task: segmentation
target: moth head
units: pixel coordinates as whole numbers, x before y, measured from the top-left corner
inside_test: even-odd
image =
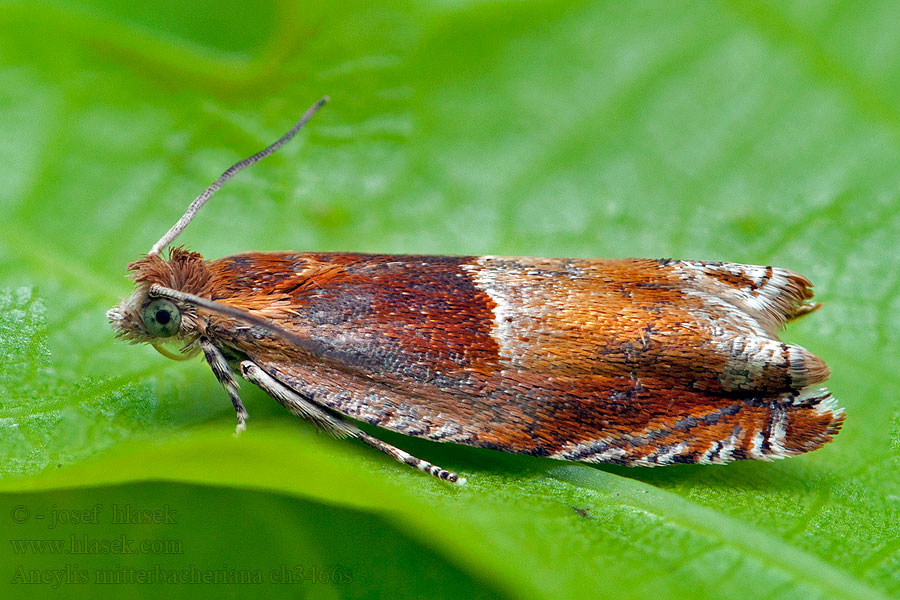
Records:
[[[190,347],[200,334],[201,324],[194,304],[154,293],[153,285],[194,295],[208,297],[211,290],[210,272],[201,255],[181,248],[170,250],[167,260],[157,255],[147,256],[128,266],[137,287],[132,294],[106,313],[110,323],[117,336],[132,343],[150,343],[159,349],[162,344],[174,342]]]

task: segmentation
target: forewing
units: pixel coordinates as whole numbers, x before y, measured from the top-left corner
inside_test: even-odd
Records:
[[[270,375],[316,402],[353,418],[413,436],[561,458],[653,465],[675,462],[720,462],[742,458],[775,458],[821,447],[838,429],[842,416],[826,391],[800,391],[828,377],[823,362],[800,347],[784,345],[774,336],[778,325],[808,309],[808,281],[785,270],[732,264],[639,260],[602,260],[318,254],[257,254],[232,257],[210,263],[221,282],[219,300],[253,311],[322,344],[324,351],[315,357],[297,350],[265,331],[238,331],[233,321],[210,322],[210,331],[222,343],[254,361]]]

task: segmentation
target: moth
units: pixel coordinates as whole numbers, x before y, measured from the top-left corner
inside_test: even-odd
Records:
[[[261,388],[294,414],[339,437],[355,438],[403,462],[443,480],[465,482],[462,478],[362,431],[356,421],[426,439],[566,460],[647,466],[778,459],[819,449],[839,432],[845,415],[823,383],[830,373],[822,360],[804,348],[779,341],[777,333],[786,322],[816,310],[809,279],[783,268],[716,262],[638,259],[572,259],[486,256],[435,256],[305,252],[249,252],[210,261],[180,246],[163,253],[226,180],[285,145],[328,99],[315,103],[285,135],[269,147],[233,165],[193,202],[182,217],[143,257],[127,266],[137,288],[107,315],[117,336],[133,343],[148,342],[170,358],[184,359],[200,352],[232,401],[240,434],[247,418],[235,373]],[[164,341],[181,344],[178,354],[165,349]]]

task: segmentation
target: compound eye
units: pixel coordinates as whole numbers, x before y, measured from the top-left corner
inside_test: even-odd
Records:
[[[143,310],[142,315],[145,327],[150,334],[154,336],[163,338],[172,336],[178,333],[181,319],[180,311],[171,301],[164,299],[156,299],[149,303]]]

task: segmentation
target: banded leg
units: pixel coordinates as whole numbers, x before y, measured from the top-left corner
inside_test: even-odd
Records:
[[[214,374],[229,396],[236,412],[237,422],[235,433],[236,437],[246,429],[246,420],[249,416],[238,393],[238,384],[224,356],[219,349],[206,338],[200,338],[199,343],[206,360]]]
[[[337,437],[351,437],[357,439],[403,463],[425,472],[439,479],[462,484],[466,484],[466,479],[414,456],[398,448],[380,440],[368,434],[354,425],[339,418],[317,405],[275,379],[250,360],[241,362],[241,374],[249,381],[257,385],[281,404],[290,412],[314,423]]]
[[[461,485],[465,485],[467,481],[465,477],[460,477],[454,472],[448,471],[412,455],[401,449],[387,443],[360,430],[360,435],[354,437],[356,437],[371,447],[381,451],[398,461],[425,472],[439,479],[457,483]]]

